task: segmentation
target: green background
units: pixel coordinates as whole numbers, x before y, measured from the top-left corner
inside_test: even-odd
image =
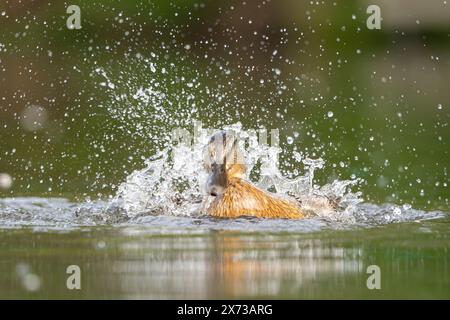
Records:
[[[431,1],[426,12],[414,3],[404,2],[405,14],[382,1],[378,1],[383,18],[381,31],[366,28],[366,1],[311,2],[307,1],[192,1],[79,1],[75,3],[35,1],[25,4],[4,0],[0,6],[0,102],[0,172],[8,173],[14,180],[12,188],[0,191],[0,196],[60,196],[81,200],[87,197],[104,198],[112,194],[129,173],[144,166],[143,159],[150,156],[167,141],[167,135],[175,127],[192,128],[192,120],[201,120],[205,127],[217,128],[239,121],[248,129],[262,127],[279,129],[284,151],[282,165],[286,173],[303,168],[292,168],[292,148],[312,157],[322,157],[327,165],[318,178],[318,182],[359,177],[364,181],[360,186],[364,199],[376,203],[390,202],[411,204],[416,208],[448,210],[449,125],[450,39],[449,5],[441,1]],[[21,124],[24,109],[33,105],[41,106],[48,111],[48,121],[40,131],[26,131]],[[140,88],[154,87],[155,81],[162,96],[157,102],[144,104],[131,97]],[[68,4],[80,5],[82,30],[69,30],[66,26]],[[106,80],[96,71],[100,67],[115,86],[112,90],[99,84]],[[291,146],[286,142],[296,131],[299,135]],[[154,74],[150,69],[150,62],[157,66]],[[429,11],[441,14],[430,18]]]

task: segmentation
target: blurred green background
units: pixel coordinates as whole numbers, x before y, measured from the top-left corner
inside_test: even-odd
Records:
[[[0,172],[3,178],[0,196],[62,196],[79,200],[113,195],[117,187],[131,171],[144,167],[143,160],[165,144],[170,130],[179,126],[192,129],[192,120],[201,120],[205,127],[217,128],[239,121],[247,128],[279,128],[283,150],[282,165],[286,172],[293,172],[292,153],[294,149],[312,157],[322,157],[327,164],[318,177],[320,184],[335,179],[363,178],[361,189],[364,199],[373,202],[411,203],[416,208],[448,210],[450,111],[450,4],[440,0],[426,1],[244,1],[84,1],[73,2],[55,1],[0,1]],[[380,5],[383,20],[381,31],[366,28],[367,6],[372,3]],[[66,8],[72,4],[80,5],[82,30],[68,30]],[[153,89],[150,101],[143,102],[134,96],[142,88]]]

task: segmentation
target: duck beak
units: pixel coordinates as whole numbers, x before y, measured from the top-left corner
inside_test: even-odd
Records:
[[[208,193],[209,194],[213,196],[218,196],[222,194],[225,190],[227,186],[228,181],[225,166],[224,164],[220,164],[214,163],[212,166],[212,172],[208,179],[206,188]]]

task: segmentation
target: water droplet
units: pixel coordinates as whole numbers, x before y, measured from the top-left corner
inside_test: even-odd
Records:
[[[43,129],[46,125],[48,120],[48,114],[46,109],[40,106],[32,105],[27,107],[22,111],[21,122],[23,128],[28,131],[35,131]]]
[[[11,188],[13,181],[12,177],[9,174],[5,173],[0,173],[0,189],[4,189],[5,190]]]

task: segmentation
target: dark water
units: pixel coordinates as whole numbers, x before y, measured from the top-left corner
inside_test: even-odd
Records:
[[[126,220],[117,218],[120,214],[101,211],[102,203],[80,206],[61,199],[20,199],[1,202],[0,215],[3,227],[0,231],[0,298],[64,299],[68,298],[87,299],[171,298],[210,299],[266,298],[309,299],[319,298],[334,299],[428,298],[450,299],[449,251],[450,239],[449,217],[446,213],[406,210],[388,223],[389,207],[361,206],[361,215],[352,223],[319,218],[299,221],[252,219],[222,220],[203,217],[143,216]],[[68,290],[65,284],[70,275],[65,272],[69,265],[78,265],[81,271],[81,290]],[[381,288],[369,290],[367,286],[367,267],[377,264],[381,273]]]

